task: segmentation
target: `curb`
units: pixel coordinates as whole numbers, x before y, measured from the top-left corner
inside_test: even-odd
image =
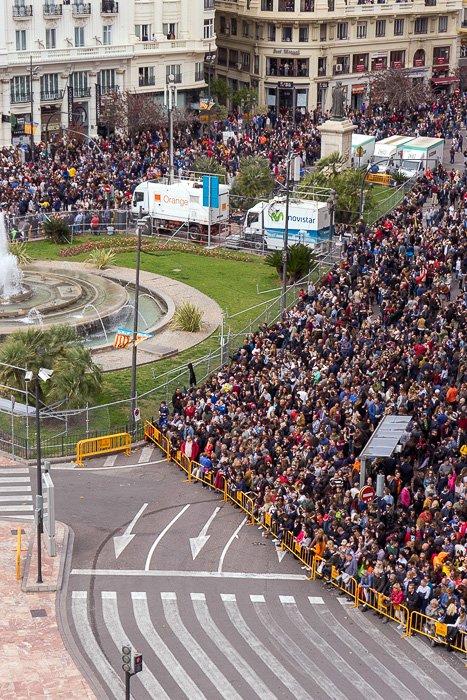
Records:
[[[31,592],[55,592],[61,589],[63,581],[65,558],[69,540],[70,533],[70,529],[65,523],[61,523],[64,528],[64,536],[57,580],[53,583],[38,583],[30,584],[28,583],[34,545],[36,537],[36,528],[33,526],[32,536],[29,543],[24,572],[22,577],[21,590],[26,593]]]

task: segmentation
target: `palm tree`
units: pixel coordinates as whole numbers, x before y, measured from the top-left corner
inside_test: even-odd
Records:
[[[195,160],[192,167],[192,171],[196,173],[205,174],[218,175],[221,179],[222,182],[224,182],[226,178],[226,172],[225,168],[218,163],[215,159],[207,157],[200,157]]]
[[[75,329],[69,326],[61,325],[48,328],[35,328],[12,333],[0,346],[0,363],[5,363],[30,370],[35,377],[42,366],[53,370],[53,375],[47,383],[40,385],[41,398],[45,403],[63,400],[68,407],[81,407],[97,398],[102,386],[102,372],[93,361],[90,350],[84,346]],[[22,370],[0,365],[0,381],[14,388],[24,389],[25,378]]]
[[[301,243],[297,243],[291,245],[288,249],[287,274],[288,284],[296,282],[303,278],[309,272],[315,261],[315,257],[311,248]],[[280,276],[282,274],[283,263],[282,258],[282,250],[277,250],[265,257],[265,263],[270,266],[275,268]]]
[[[272,194],[274,180],[270,168],[270,164],[268,159],[259,157],[248,157],[241,160],[239,170],[231,194],[233,198],[235,207],[242,208],[250,208],[254,204],[256,200],[263,198],[269,198]]]

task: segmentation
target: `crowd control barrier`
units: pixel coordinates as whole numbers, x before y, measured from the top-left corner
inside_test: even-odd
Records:
[[[76,444],[76,462],[79,466],[83,466],[85,458],[111,452],[124,451],[126,455],[131,455],[131,435],[128,433],[119,433],[116,434],[81,440]]]
[[[230,502],[245,513],[249,524],[260,524],[279,541],[281,548],[287,550],[309,570],[311,579],[320,579],[338,589],[340,594],[345,594],[350,598],[356,608],[363,606],[370,608],[384,618],[392,620],[403,626],[405,632],[402,636],[407,637],[418,633],[429,638],[433,644],[442,644],[463,653],[467,653],[467,633],[457,629],[455,634],[449,626],[418,612],[410,612],[405,605],[393,605],[390,598],[382,594],[373,588],[364,588],[355,577],[350,577],[318,555],[310,547],[303,547],[291,531],[282,532],[278,530],[276,521],[269,512],[264,512],[264,520],[255,513],[255,500],[251,495],[235,488],[235,484],[230,484],[224,476],[209,470],[206,474],[202,465],[190,459],[172,447],[169,441],[152,422],[146,421],[144,427],[144,438],[154,443],[176,464],[186,473],[188,481],[197,481],[222,495],[222,501]]]

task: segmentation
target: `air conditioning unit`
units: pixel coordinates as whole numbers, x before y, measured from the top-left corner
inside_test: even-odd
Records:
[[[342,72],[343,68],[342,64],[336,64],[335,68],[335,72],[338,73]]]

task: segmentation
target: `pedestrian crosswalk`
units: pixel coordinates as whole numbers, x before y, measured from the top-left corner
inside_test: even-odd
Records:
[[[33,519],[33,514],[34,510],[33,503],[31,483],[28,468],[16,467],[12,468],[0,468],[0,517],[28,519]]]
[[[188,591],[184,587],[181,591],[155,590],[120,591],[102,590],[90,594],[83,590],[72,591],[71,610],[76,636],[113,697],[122,696],[121,665],[121,646],[130,643],[144,654],[144,669],[131,686],[135,700],[151,698],[189,698],[194,700],[264,698],[275,700],[292,697],[301,700],[313,698],[343,700],[365,696],[380,700],[395,698],[449,700],[454,689],[444,682],[424,684],[428,668],[421,670],[394,641],[385,639],[392,629],[385,628],[383,635],[379,625],[367,633],[368,621],[359,611],[348,611],[351,615],[360,616],[357,626],[344,623],[340,606],[318,596],[281,595],[277,592],[245,593]],[[453,679],[459,690],[467,692],[467,682],[458,673]],[[423,660],[436,671],[437,658]],[[103,626],[96,631],[96,620],[102,620]]]

